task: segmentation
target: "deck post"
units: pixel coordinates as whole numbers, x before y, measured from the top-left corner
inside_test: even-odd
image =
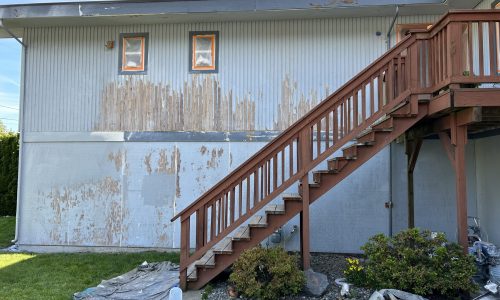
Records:
[[[407,166],[407,182],[408,204],[408,228],[414,228],[415,224],[414,219],[414,180],[413,173],[423,140],[420,138],[415,138],[410,140],[407,133],[405,142],[406,144]]]
[[[438,132],[439,137],[442,143],[446,153],[450,160],[455,172],[456,194],[457,227],[457,239],[459,244],[463,247],[463,252],[468,253],[468,246],[467,207],[466,171],[465,154],[465,148],[467,141],[467,125],[461,124],[457,117],[457,113],[453,113],[449,119],[450,137],[446,132],[442,131]]]
[[[452,141],[455,145],[454,158],[456,178],[456,194],[458,237],[459,244],[463,247],[463,251],[467,253],[468,249],[467,212],[467,203],[466,180],[465,150],[465,146],[467,142],[467,126],[456,126],[452,131]]]
[[[307,171],[301,179],[302,210],[300,214],[300,244],[301,256],[303,264],[303,269],[306,270],[310,268],[310,234],[309,207],[310,203],[309,198],[309,184],[308,173]],[[306,127],[300,134],[300,161],[299,165],[301,170],[307,169],[312,160],[312,147],[313,143],[312,138],[312,130],[310,127]]]

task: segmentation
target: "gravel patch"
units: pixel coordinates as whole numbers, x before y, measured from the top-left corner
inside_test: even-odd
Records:
[[[332,299],[347,299],[340,295],[340,287],[335,284],[334,280],[338,278],[344,277],[343,271],[346,267],[346,257],[351,257],[353,256],[327,253],[311,253],[311,266],[314,271],[327,275],[330,284],[329,285],[325,294],[321,297],[313,297],[303,294],[282,298],[288,300],[308,300],[319,299],[323,300]],[[228,273],[224,273],[212,281],[213,292],[208,297],[209,300],[225,300],[230,298],[227,292],[227,285]],[[351,286],[350,290],[351,294],[350,299],[368,300],[373,292],[373,290]]]

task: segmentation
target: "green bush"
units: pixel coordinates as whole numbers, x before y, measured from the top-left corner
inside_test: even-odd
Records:
[[[298,260],[296,256],[290,255],[280,248],[265,249],[258,247],[244,251],[233,265],[233,270],[230,276],[230,280],[235,286],[238,292],[244,296],[255,299],[277,299],[282,296],[298,294],[301,291],[305,283],[305,278],[303,273],[298,267]]]
[[[377,289],[386,288],[393,288],[403,290],[425,296],[436,295],[447,297],[454,297],[461,293],[468,293],[476,290],[477,286],[470,280],[476,271],[473,257],[463,253],[461,247],[455,243],[449,243],[443,234],[438,234],[432,239],[430,231],[420,231],[416,229],[409,229],[389,238],[381,234],[371,237],[368,243],[361,247],[365,254],[366,260],[358,275],[364,276],[366,286]]]
[[[0,216],[16,215],[17,188],[18,170],[18,160],[19,138],[18,134],[12,133],[0,133]]]

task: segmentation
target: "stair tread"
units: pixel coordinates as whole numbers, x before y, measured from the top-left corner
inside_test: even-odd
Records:
[[[268,214],[284,214],[285,212],[285,208],[283,204],[273,204],[266,206],[265,212]]]
[[[384,116],[374,122],[370,127],[374,128],[372,127],[379,125],[384,122],[392,118],[391,116],[387,115]]]
[[[232,238],[234,240],[243,240],[250,239],[250,231],[248,226],[240,226],[235,233]]]
[[[327,160],[330,161],[345,160],[351,160],[353,159],[349,157],[340,156],[336,157],[335,157]]]
[[[232,253],[232,238],[228,237],[226,237],[220,242],[212,248],[212,251],[216,254],[221,254]]]
[[[409,101],[404,101],[400,103],[390,110],[388,114],[391,114],[398,110],[406,105],[410,104],[409,103]]]
[[[212,250],[208,250],[203,257],[196,261],[194,263],[196,267],[200,267],[211,268],[215,267],[215,255],[213,251]]]
[[[313,172],[313,173],[322,174],[331,174],[336,173],[332,170],[316,170],[314,171]]]
[[[352,144],[351,144],[343,148],[341,148],[342,151],[353,147],[360,147],[367,146],[371,146],[370,144],[364,143],[354,143]]]
[[[265,217],[266,216],[256,215],[251,220],[248,225],[252,227],[266,227],[267,225],[267,221]]]
[[[285,193],[287,194],[282,194],[282,199],[286,201],[288,200],[292,200],[301,201],[302,199],[302,197],[297,193]]]
[[[187,281],[197,281],[197,269],[195,265],[193,264],[189,266],[187,270]]]

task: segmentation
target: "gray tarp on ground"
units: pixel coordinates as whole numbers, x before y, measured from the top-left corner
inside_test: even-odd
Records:
[[[179,272],[178,265],[168,262],[159,262],[157,263],[144,263],[130,272],[124,274],[109,280],[104,280],[96,287],[89,288],[79,293],[75,293],[73,299],[76,300],[120,299],[124,300],[141,299],[161,300],[168,299],[168,295],[171,288],[179,285]]]

